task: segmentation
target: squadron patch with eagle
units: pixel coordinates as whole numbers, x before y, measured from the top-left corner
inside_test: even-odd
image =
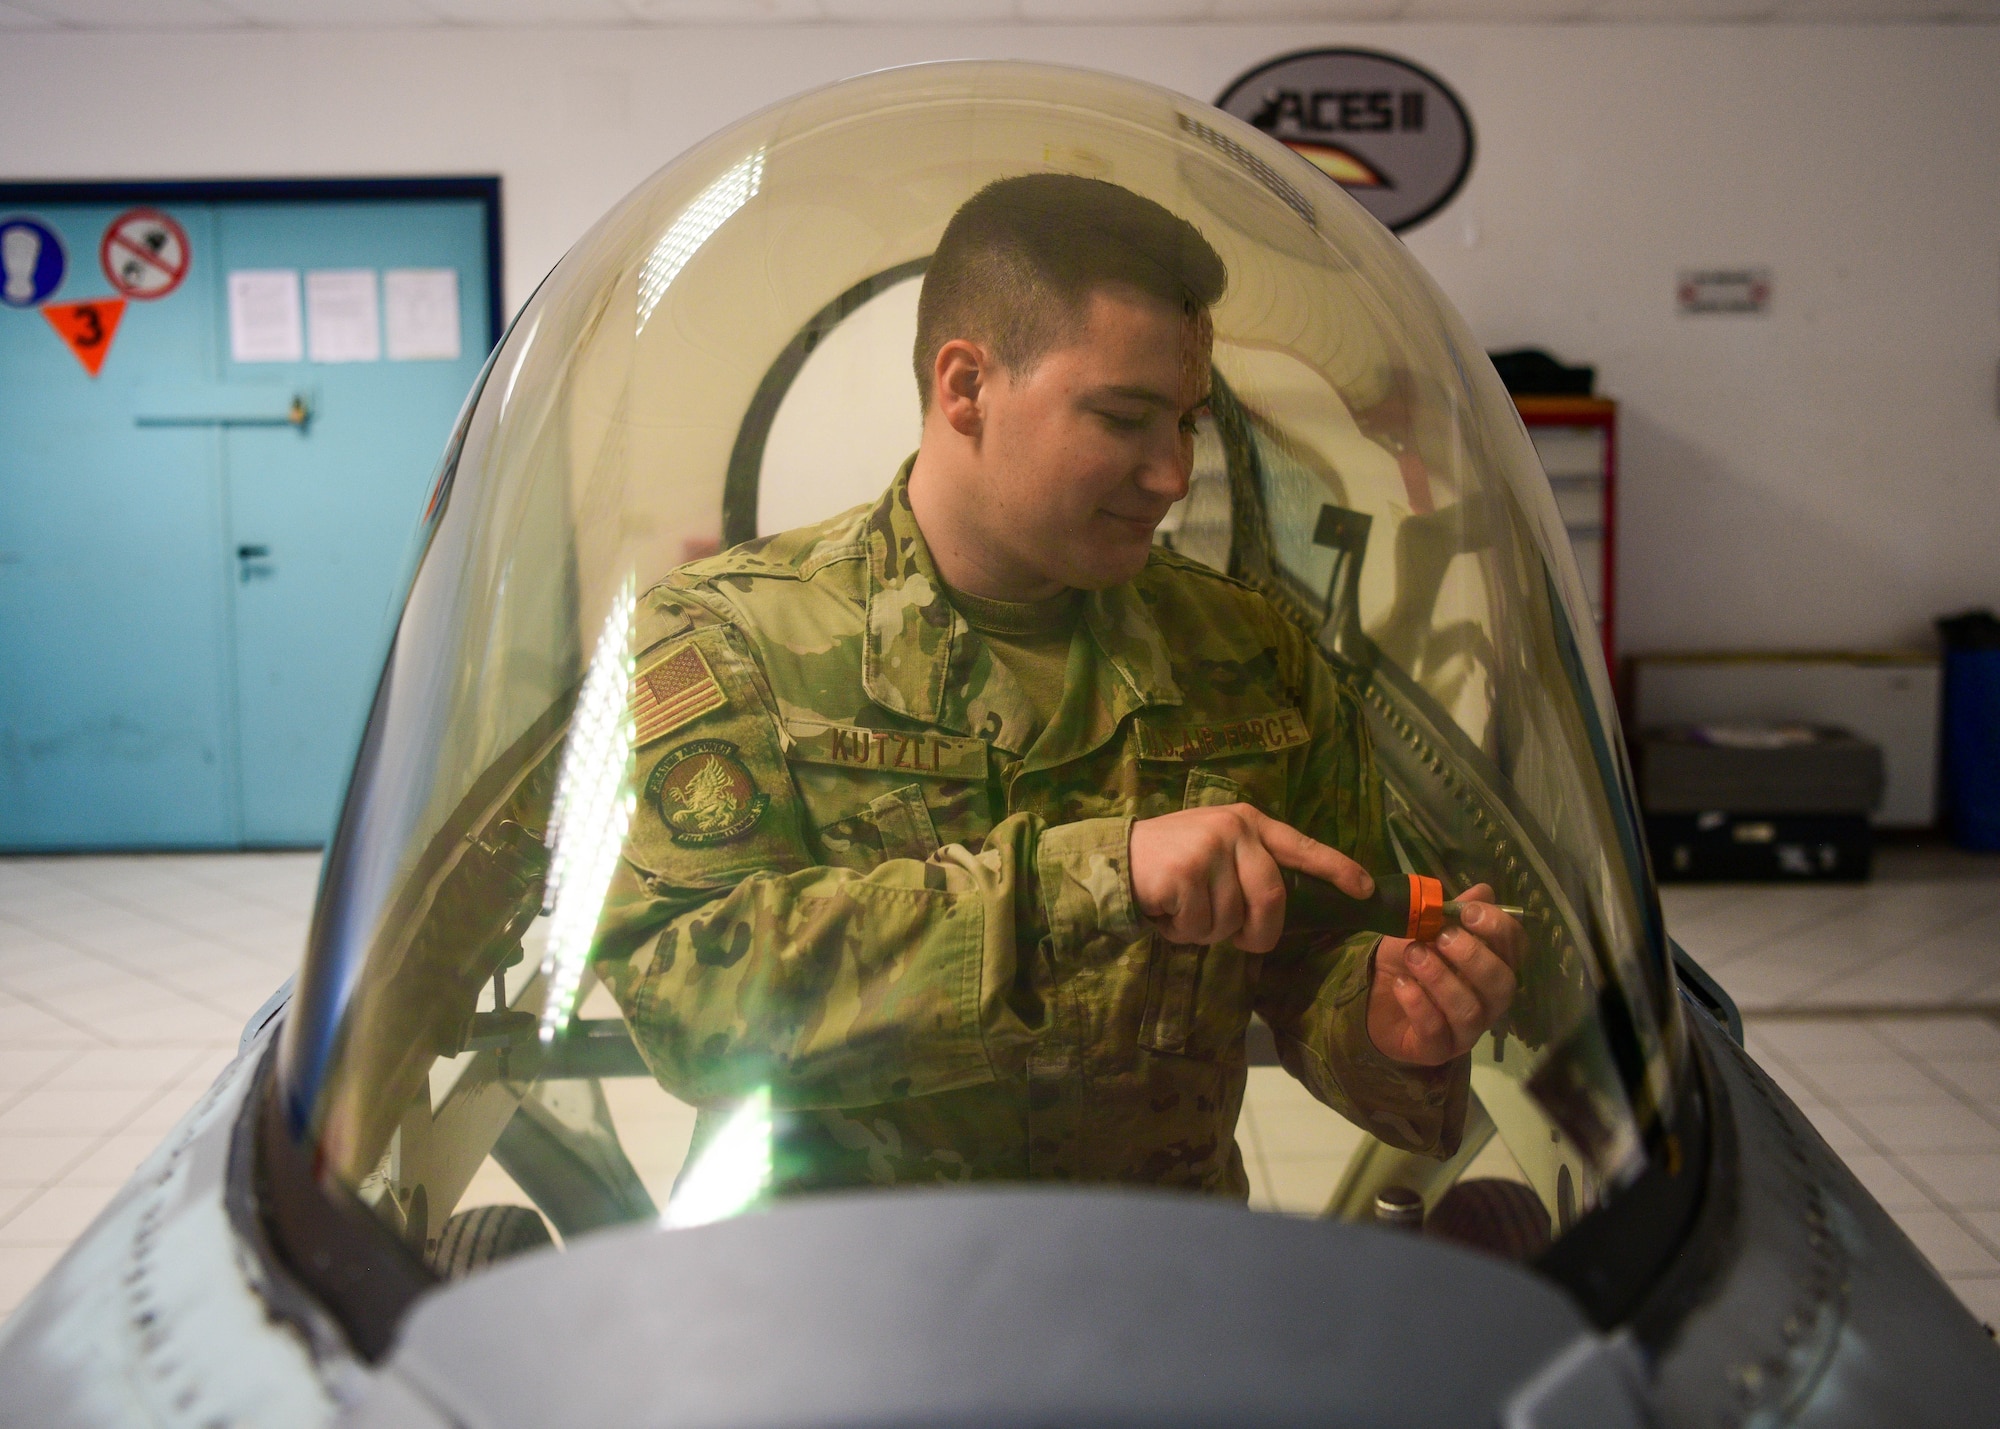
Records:
[[[682,847],[706,847],[725,843],[751,832],[770,805],[770,795],[759,790],[735,743],[721,739],[700,739],[671,750],[653,770],[645,789],[646,798],[655,804],[673,842]]]

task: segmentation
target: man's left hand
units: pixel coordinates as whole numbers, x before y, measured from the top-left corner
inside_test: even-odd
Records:
[[[1464,1053],[1508,1010],[1525,947],[1521,924],[1492,905],[1493,889],[1481,883],[1456,896],[1466,906],[1459,924],[1447,926],[1435,940],[1424,942],[1384,936],[1375,952],[1368,1018],[1368,1031],[1376,1048],[1395,1062],[1436,1067]]]

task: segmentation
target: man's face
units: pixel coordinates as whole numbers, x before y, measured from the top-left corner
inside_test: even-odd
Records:
[[[1015,564],[1068,587],[1100,590],[1134,578],[1146,562],[1155,527],[1188,489],[1196,418],[1209,396],[1210,323],[1125,288],[1100,288],[1091,295],[1076,339],[1046,353],[1025,373],[991,371],[982,394],[983,424],[979,458],[987,539],[1004,546]]]

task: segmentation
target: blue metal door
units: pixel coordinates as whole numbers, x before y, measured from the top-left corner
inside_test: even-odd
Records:
[[[486,350],[483,212],[475,202],[250,205],[224,208],[217,215],[217,245],[228,270],[375,271],[457,268],[461,299],[459,361],[357,361],[290,365],[224,363],[223,382],[297,387],[311,413],[305,423],[226,426],[223,457],[235,553],[235,669],[243,840],[254,843],[319,843],[329,831],[400,597],[402,569],[437,459]]]
[[[137,428],[131,419],[144,376],[214,370],[216,307],[195,294],[212,284],[212,230],[207,212],[181,211],[195,265],[181,291],[118,324],[104,368],[93,379],[34,308],[0,308],[0,844],[13,847],[220,845],[236,842],[223,494],[214,431],[200,428]],[[52,301],[108,294],[110,285],[94,270],[95,239],[118,210],[82,206],[35,213],[67,250],[68,270]]]
[[[53,314],[0,306],[0,848],[177,847],[319,844],[330,827],[386,642],[432,468],[489,343],[488,206],[476,199],[158,203],[186,237],[186,276],[167,294],[127,301],[95,378],[66,345]],[[299,302],[300,360],[237,361],[231,338],[231,272],[293,273],[306,293],[313,274],[372,275],[378,356],[314,362],[316,308]],[[458,356],[398,357],[383,296],[399,275],[446,272],[456,274]],[[26,210],[66,251],[69,271],[45,305],[118,295],[98,250],[127,204],[41,205]],[[23,207],[0,204],[0,228]]]

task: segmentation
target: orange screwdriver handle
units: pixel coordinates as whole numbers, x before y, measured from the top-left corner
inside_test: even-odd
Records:
[[[1405,937],[1418,941],[1432,941],[1442,932],[1445,923],[1443,886],[1439,880],[1423,875],[1409,874],[1409,910]]]

